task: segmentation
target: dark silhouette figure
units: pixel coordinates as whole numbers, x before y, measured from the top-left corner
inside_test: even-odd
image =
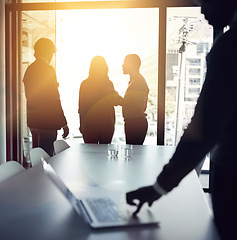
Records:
[[[147,85],[146,81],[139,71],[141,63],[140,57],[135,54],[130,54],[125,57],[123,65],[123,74],[129,74],[130,78],[129,84],[124,97],[124,101],[122,106],[122,110],[125,124],[125,130],[126,142],[127,144],[142,145],[145,139],[148,127],[148,124],[145,111],[146,112],[149,89]]]
[[[33,148],[38,147],[42,148],[51,156],[54,154],[53,143],[57,138],[57,130],[63,128],[64,131],[63,136],[65,139],[69,132],[66,119],[62,110],[60,98],[58,90],[58,84],[55,69],[49,65],[56,50],[54,43],[50,40],[46,38],[41,38],[35,43],[34,48],[35,53],[34,55],[36,59],[27,69],[24,76],[23,81],[25,88],[25,94],[27,102],[27,124],[32,134]]]
[[[82,134],[85,143],[96,143],[107,144],[111,142],[114,133],[115,119],[115,113],[114,106],[122,104],[122,99],[114,89],[113,83],[109,80],[108,73],[108,68],[107,64],[105,60],[102,56],[95,56],[92,60],[90,65],[88,78],[82,82],[80,87],[79,94],[79,107],[78,111],[80,119],[80,131]]]
[[[237,166],[237,97],[236,93],[237,85],[237,7],[237,1],[227,0],[201,0],[201,9],[206,18],[216,31],[221,30],[222,33],[224,26],[229,25],[230,29],[216,38],[210,51],[207,56],[207,71],[205,81],[196,106],[194,114],[177,147],[175,152],[170,160],[158,177],[154,185],[143,187],[137,190],[127,193],[127,202],[132,205],[136,205],[133,200],[138,198],[139,202],[135,214],[137,214],[144,203],[146,202],[150,205],[164,194],[170,191],[193,169],[200,163],[206,154],[211,150],[210,186],[214,215],[214,219],[222,240],[229,240],[236,236],[237,196],[237,176],[236,172]]]

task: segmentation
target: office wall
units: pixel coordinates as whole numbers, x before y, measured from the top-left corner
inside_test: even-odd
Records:
[[[0,0],[0,5],[0,53],[0,164],[6,161],[6,140],[5,142],[6,136],[6,131],[5,112],[5,1]]]

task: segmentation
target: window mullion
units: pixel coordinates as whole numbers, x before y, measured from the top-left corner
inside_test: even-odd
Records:
[[[166,38],[167,12],[167,8],[165,7],[160,7],[159,10],[159,34],[158,61],[158,102],[157,107],[158,105],[157,118],[157,145],[164,145],[164,137],[165,117],[165,91],[166,83],[165,85],[166,75]]]

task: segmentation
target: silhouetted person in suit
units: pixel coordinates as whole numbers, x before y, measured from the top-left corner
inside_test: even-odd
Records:
[[[230,29],[217,37],[212,48],[207,56],[207,71],[205,80],[195,110],[194,114],[178,145],[174,154],[157,179],[153,186],[147,186],[131,192],[127,193],[127,202],[135,206],[134,199],[140,200],[135,215],[146,201],[150,205],[156,200],[176,187],[179,183],[189,172],[193,170],[209,151],[211,151],[210,186],[214,216],[214,219],[222,240],[229,240],[235,238],[236,234],[237,198],[237,113],[237,94],[236,96],[237,83],[237,1],[229,0],[201,0],[201,9],[206,18],[216,31],[221,30],[229,24]]]
[[[106,144],[111,143],[115,128],[115,113],[114,106],[121,104],[123,99],[118,94],[115,90],[112,81],[109,80],[108,73],[108,68],[107,64],[105,60],[102,56],[95,56],[92,60],[90,65],[88,78],[81,83],[79,93],[79,107],[78,111],[80,119],[80,131],[82,134],[85,143],[97,143]]]
[[[54,152],[53,143],[57,138],[57,130],[63,128],[63,137],[65,138],[69,133],[67,122],[62,109],[59,92],[58,91],[58,84],[55,69],[50,65],[53,55],[56,51],[56,47],[52,41],[46,38],[41,38],[34,44],[34,55],[36,59],[27,69],[24,76],[23,81],[25,88],[25,92],[27,103],[27,124],[32,134],[33,148],[38,147],[43,148],[51,157]]]
[[[149,89],[145,79],[140,73],[139,68],[140,70],[141,61],[139,56],[135,54],[130,54],[125,57],[124,62],[122,67],[124,75],[129,73],[130,79],[127,90],[126,90],[122,107],[122,109],[125,125],[125,135],[127,144],[142,145],[145,139],[148,127],[148,124],[145,111],[146,112]]]

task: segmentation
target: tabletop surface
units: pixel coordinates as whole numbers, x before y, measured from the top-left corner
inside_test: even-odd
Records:
[[[150,210],[155,214],[160,221],[160,227],[121,228],[117,229],[92,230],[73,209],[67,200],[48,178],[44,173],[42,166],[38,165],[15,176],[0,185],[0,238],[6,240],[10,239],[59,240],[127,240],[142,240],[146,239],[153,240],[175,240],[179,239],[186,240],[220,240],[213,222],[213,216],[203,192],[195,171],[191,172],[173,191],[164,196],[158,201],[154,203]],[[68,149],[52,157],[49,162],[70,189],[77,195],[84,191],[89,186],[99,186],[103,189],[117,191],[125,195],[126,192],[148,184],[153,184],[157,176],[174,151],[174,147],[164,146],[133,146],[133,153],[131,158],[127,159],[123,157],[120,150],[118,158],[109,158],[107,151],[107,145],[81,144],[75,144]]]

